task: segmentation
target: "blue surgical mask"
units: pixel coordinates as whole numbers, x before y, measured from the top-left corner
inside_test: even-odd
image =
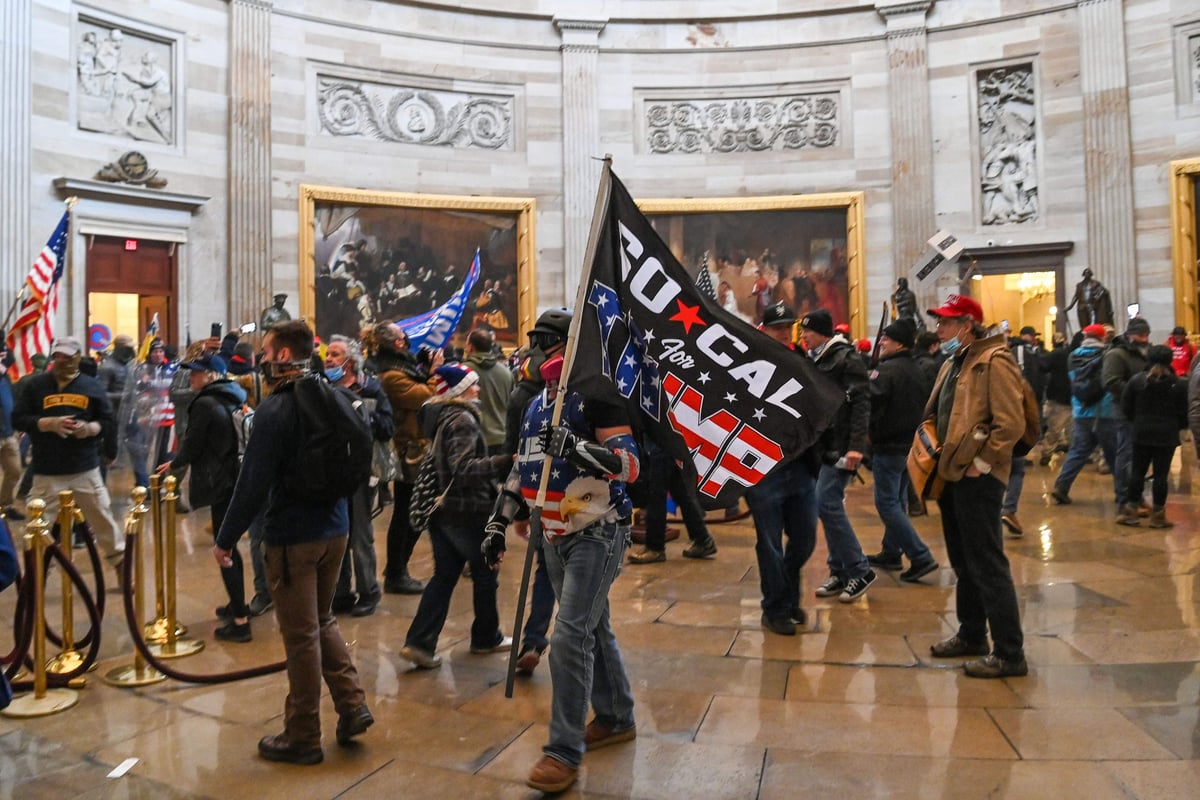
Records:
[[[332,368],[326,368],[324,374],[329,381],[335,383],[339,381],[344,377],[345,372],[343,364]]]
[[[940,350],[943,355],[949,357],[955,354],[961,347],[962,343],[958,337],[955,337],[940,343]]]

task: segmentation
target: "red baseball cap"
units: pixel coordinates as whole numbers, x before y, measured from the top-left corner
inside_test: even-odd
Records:
[[[1107,332],[1105,328],[1102,324],[1092,324],[1084,327],[1082,330],[1085,336],[1103,340],[1107,337]]]
[[[950,294],[940,307],[929,309],[928,313],[934,316],[948,318],[969,316],[973,318],[975,322],[982,324],[983,320],[983,314],[981,306],[971,298],[956,294]]]

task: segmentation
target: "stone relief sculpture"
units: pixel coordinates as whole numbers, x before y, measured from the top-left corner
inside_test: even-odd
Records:
[[[368,138],[382,141],[437,146],[513,150],[513,97],[478,95],[372,83],[321,74],[318,78],[317,106],[322,134],[330,136]]]
[[[657,154],[714,152],[719,153],[828,148],[839,144],[839,121],[840,95],[836,92],[764,98],[679,100],[646,100],[645,117],[649,152]]]
[[[120,156],[118,160],[105,165],[93,176],[97,180],[114,183],[125,183],[144,186],[151,188],[164,188],[169,181],[159,175],[157,170],[150,168],[148,161],[142,153],[135,151],[128,151]]]
[[[724,34],[718,26],[708,23],[696,23],[687,25],[686,42],[696,48],[721,48],[728,47],[729,43]]]
[[[1034,94],[1032,63],[978,71],[976,76],[977,84],[982,214],[982,225],[1002,225],[1035,222],[1039,217],[1036,139],[1036,102]]]
[[[1193,90],[1193,97],[1200,102],[1200,35],[1189,38],[1189,46],[1190,60],[1189,58],[1191,83]]]
[[[77,75],[77,124],[79,129],[117,135],[137,140],[175,144],[174,116],[175,95],[169,69],[173,63],[173,47],[171,43],[142,36],[81,18],[80,25],[82,32],[75,48],[75,60]]]

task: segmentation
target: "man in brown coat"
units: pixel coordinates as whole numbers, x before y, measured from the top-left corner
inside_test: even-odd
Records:
[[[963,665],[967,675],[984,679],[1027,675],[1017,599],[1009,564],[1003,550],[1000,510],[1010,471],[1013,447],[1025,431],[1022,377],[1002,333],[986,338],[981,306],[970,298],[952,294],[942,306],[928,311],[935,319],[942,350],[949,356],[941,368],[923,417],[936,421],[938,439],[942,447],[937,473],[944,486],[938,499],[948,555],[957,576],[956,609],[960,622],[959,633],[930,647],[934,657],[983,656]],[[994,645],[989,654],[987,639],[989,627]]]

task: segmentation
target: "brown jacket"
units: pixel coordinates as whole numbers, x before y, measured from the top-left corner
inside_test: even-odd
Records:
[[[1013,446],[1025,432],[1023,377],[1008,348],[1003,334],[975,341],[967,350],[957,382],[953,404],[938,466],[938,476],[947,482],[959,481],[977,456],[991,466],[990,474],[1006,486],[1010,475]],[[938,399],[944,382],[952,367],[953,358],[942,365],[926,406],[923,419],[936,419]]]
[[[425,401],[433,396],[433,391],[428,384],[416,380],[401,369],[387,369],[378,376],[392,408],[395,427],[393,442],[397,455],[403,458],[408,444],[422,439],[418,421],[418,412]]]

